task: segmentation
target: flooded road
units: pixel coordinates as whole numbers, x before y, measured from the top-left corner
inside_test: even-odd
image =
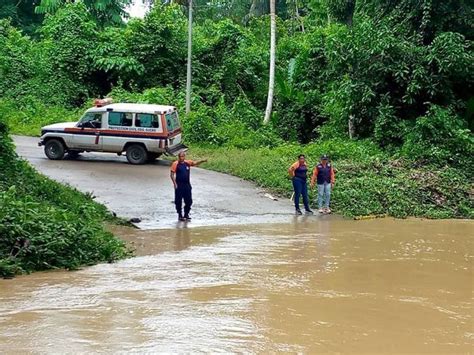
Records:
[[[404,353],[408,352],[467,353],[472,351],[474,343],[473,316],[473,221],[377,220],[355,222],[328,218],[316,219],[298,217],[289,223],[245,226],[144,231],[115,227],[115,232],[133,243],[139,256],[113,264],[99,265],[74,272],[39,273],[10,280],[0,280],[0,353],[35,352],[69,353],[88,352],[118,353],[193,352],[288,352],[319,353],[323,352]]]

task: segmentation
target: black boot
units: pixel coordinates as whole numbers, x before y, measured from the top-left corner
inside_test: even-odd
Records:
[[[186,218],[184,217],[183,216],[180,212],[178,215],[178,221],[186,221]]]

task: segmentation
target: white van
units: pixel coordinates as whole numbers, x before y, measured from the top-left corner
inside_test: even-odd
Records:
[[[177,155],[180,151],[184,151],[188,149],[181,141],[181,127],[176,108],[172,106],[168,106],[148,104],[124,103],[111,103],[111,99],[95,100],[95,107],[88,109],[78,122],[73,122],[53,124],[42,128],[39,145],[44,147],[45,154],[49,159],[56,160],[64,159],[65,154],[72,158],[76,158],[81,152],[108,152],[120,155],[125,152],[128,161],[132,164],[143,164],[154,160],[163,154]]]

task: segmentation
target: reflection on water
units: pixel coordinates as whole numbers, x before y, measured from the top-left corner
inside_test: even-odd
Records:
[[[472,221],[375,220],[359,222],[299,217],[289,224],[222,228],[180,228],[175,230],[142,232],[121,227],[113,227],[117,233],[132,242],[139,256],[113,264],[99,265],[75,272],[38,273],[0,282],[0,353],[33,351],[62,353],[99,351],[108,353],[127,352],[336,352],[470,352],[474,341],[472,299]]]

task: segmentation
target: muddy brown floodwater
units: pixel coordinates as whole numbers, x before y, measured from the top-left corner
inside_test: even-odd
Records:
[[[319,353],[324,352],[405,353],[435,352],[439,353],[472,352],[474,343],[472,286],[473,221],[377,220],[359,222],[328,219],[299,218],[288,224],[147,231],[114,227],[116,233],[133,242],[139,256],[113,264],[98,265],[74,272],[55,272],[41,273],[0,281],[0,353],[44,352],[63,353],[94,352],[114,353],[195,352],[288,352]]]

